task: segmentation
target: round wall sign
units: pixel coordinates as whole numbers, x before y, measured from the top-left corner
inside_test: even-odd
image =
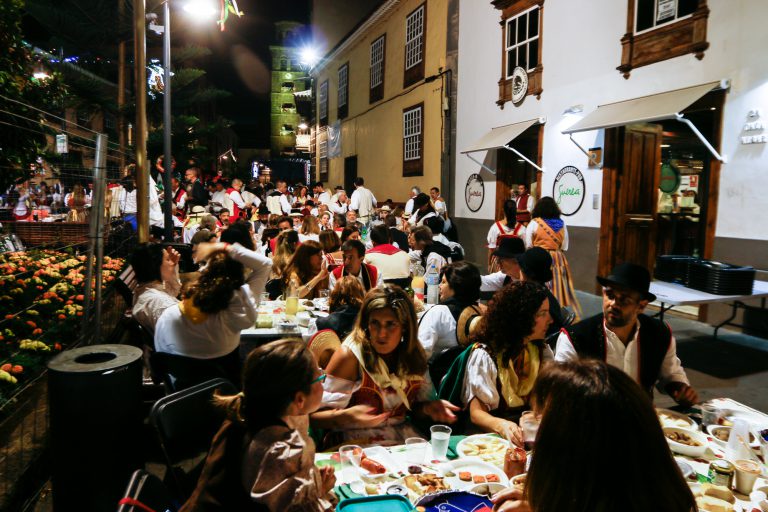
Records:
[[[556,176],[553,185],[553,191],[552,196],[557,203],[563,215],[570,216],[579,211],[584,201],[585,193],[585,181],[581,172],[575,166],[566,166],[561,169]]]
[[[679,188],[681,180],[681,175],[677,168],[669,163],[664,163],[661,168],[660,187],[659,187],[662,192],[673,194]]]
[[[468,177],[465,189],[465,201],[469,210],[476,213],[482,206],[484,199],[484,183],[482,177],[478,174],[473,174]]]
[[[512,75],[512,103],[519,103],[526,96],[528,87],[528,76],[526,70],[519,66],[514,68]]]

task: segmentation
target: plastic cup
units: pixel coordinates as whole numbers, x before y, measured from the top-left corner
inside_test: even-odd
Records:
[[[424,463],[427,443],[425,439],[418,437],[414,437],[405,439],[406,457],[409,464],[420,464]]]
[[[734,461],[735,470],[734,487],[736,491],[747,496],[751,493],[757,479],[761,472],[760,465],[756,462],[752,460],[739,459],[739,460]]]
[[[720,410],[712,405],[701,405],[702,423],[703,426],[716,425],[720,417]]]
[[[452,432],[451,428],[445,425],[435,425],[430,428],[431,436],[432,455],[434,460],[445,460],[447,457],[447,452],[450,441],[451,432]]]
[[[536,439],[540,421],[532,412],[528,411],[521,416],[519,424],[523,432],[523,438],[525,450],[530,451],[533,449]]]

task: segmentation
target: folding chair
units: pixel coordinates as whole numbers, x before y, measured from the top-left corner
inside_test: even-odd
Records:
[[[145,470],[139,469],[134,472],[122,499],[118,503],[118,507],[117,512],[176,512],[180,507],[171,495],[169,491],[159,478],[146,472]]]
[[[225,416],[224,411],[216,407],[213,402],[213,396],[216,391],[223,395],[237,394],[238,390],[233,384],[225,379],[214,379],[164,397],[156,402],[150,413],[150,422],[157,432],[170,478],[166,474],[166,482],[172,484],[179,500],[184,501],[191,495],[204,464],[205,458],[214,436],[221,426]]]

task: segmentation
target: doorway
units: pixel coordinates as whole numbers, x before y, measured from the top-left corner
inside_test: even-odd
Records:
[[[519,184],[525,184],[528,188],[530,195],[536,200],[540,198],[541,174],[537,169],[513,152],[503,148],[498,148],[497,153],[496,194],[495,209],[495,219],[503,219],[503,203],[508,199],[514,199]],[[529,128],[509,143],[513,147],[518,151],[541,166],[542,156],[543,124],[538,124]]]
[[[353,190],[354,192],[354,181],[357,177],[357,155],[354,156],[346,157],[344,161],[344,188],[350,196]]]
[[[720,164],[686,125],[675,120],[665,120],[660,122],[607,129],[605,135],[605,165],[603,169],[603,195],[598,264],[598,275],[607,275],[615,264],[628,261],[644,265],[652,272],[658,255],[675,254],[706,258],[712,258],[716,220]],[[720,145],[725,90],[710,92],[682,112],[717,149]]]

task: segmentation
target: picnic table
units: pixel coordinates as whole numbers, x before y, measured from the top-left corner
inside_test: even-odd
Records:
[[[315,455],[316,466],[331,466],[334,470],[338,482],[334,490],[340,500],[363,497],[375,488],[376,493],[387,494],[387,485],[400,484],[404,476],[409,474],[408,467],[414,464],[409,448],[404,445],[363,447],[371,458],[379,458],[387,467],[388,474],[382,479],[369,479],[361,468],[342,468],[338,452],[320,452]],[[700,490],[702,483],[708,481],[710,461],[725,458],[725,449],[711,436],[705,433],[707,441],[707,450],[703,456],[695,458],[673,453],[675,459],[681,467],[686,465],[692,469],[692,473],[686,479],[694,494]],[[466,439],[476,438],[479,436],[451,436],[446,461],[432,460],[430,448],[428,444],[421,466],[424,472],[433,472],[439,475],[447,470],[457,469],[463,463],[470,463],[479,459],[472,457],[463,457],[459,443]],[[768,429],[768,415],[728,398],[717,398],[706,403],[717,407],[726,418],[739,418],[747,421],[751,431],[756,433],[762,429]],[[758,500],[760,492],[768,492],[768,482],[765,465],[763,473],[756,483],[751,497],[734,491],[738,511],[750,511],[754,508],[760,509]],[[754,448],[753,455],[756,459],[768,457],[768,449]],[[700,410],[698,406],[686,411],[693,420],[700,419]],[[467,490],[474,486],[470,481],[462,489]],[[414,505],[416,500],[411,492],[409,498]],[[695,428],[700,429],[700,425],[694,422]],[[502,484],[509,485],[504,477]],[[481,435],[487,437],[498,437],[494,435]]]
[[[714,326],[714,338],[716,339],[720,328],[726,325],[742,326],[733,322],[739,308],[745,307],[744,300],[761,298],[761,308],[765,309],[768,292],[768,281],[759,281],[755,280],[752,294],[744,295],[716,295],[689,288],[676,283],[661,281],[653,281],[650,285],[650,292],[656,295],[657,301],[661,304],[658,316],[663,321],[664,313],[676,306],[721,303],[730,303],[732,307],[732,312],[729,318]]]

